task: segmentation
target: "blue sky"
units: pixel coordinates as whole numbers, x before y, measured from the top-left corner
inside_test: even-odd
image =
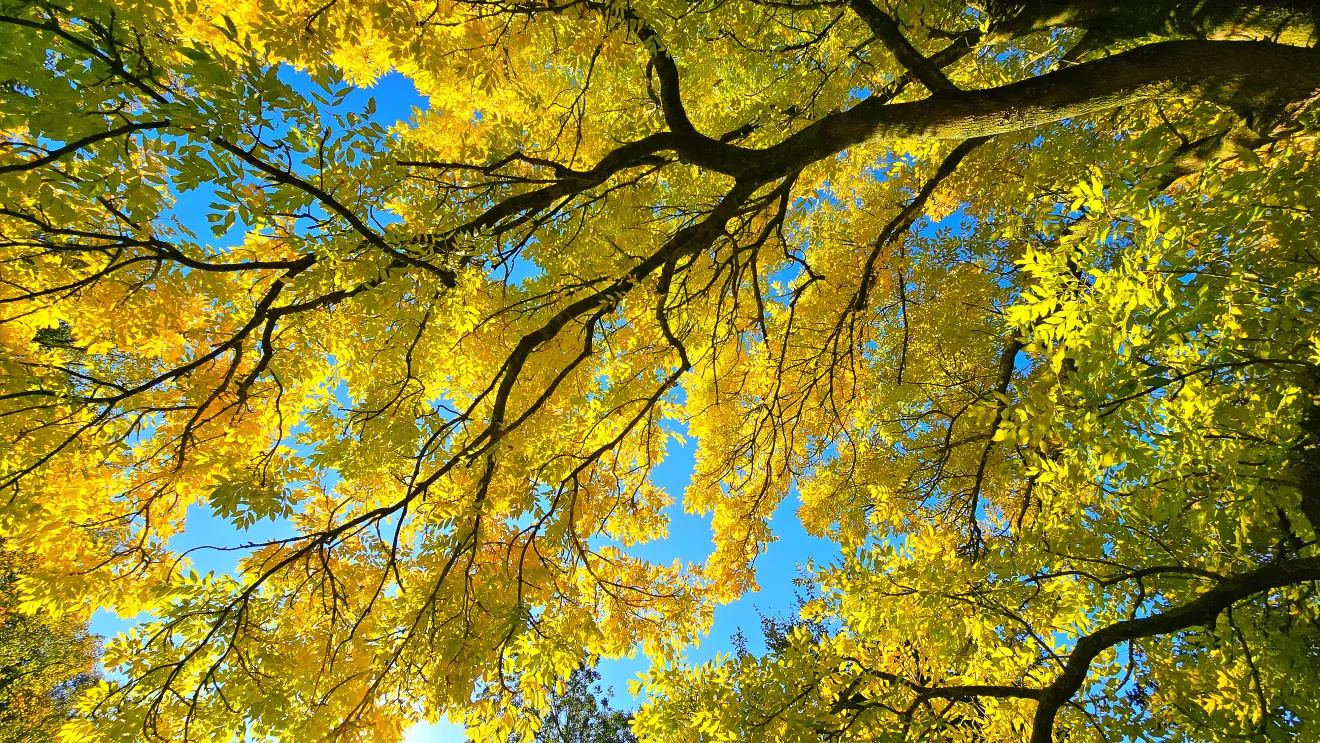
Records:
[[[793,580],[807,559],[823,564],[838,555],[838,547],[830,541],[813,538],[803,530],[795,514],[798,502],[794,493],[776,511],[772,519],[778,539],[756,562],[761,590],[717,609],[711,635],[687,653],[687,660],[700,663],[733,650],[732,637],[742,630],[753,653],[762,650],[761,616],[790,613],[794,606]],[[671,525],[669,538],[643,546],[642,555],[666,563],[676,558],[686,561],[702,561],[714,549],[709,518],[683,513],[681,496],[692,472],[695,443],[679,447],[676,443],[656,475],[659,483],[675,495],[676,502],[670,509]],[[262,521],[243,534],[202,507],[189,510],[187,530],[170,544],[179,551],[202,545],[234,545],[291,535],[286,523]],[[412,118],[415,109],[425,109],[429,104],[404,76],[392,72],[370,88],[356,91],[342,103],[345,110],[362,111],[369,96],[376,99],[376,110],[371,118],[387,126]],[[603,684],[614,691],[613,707],[632,708],[639,702],[628,694],[628,682],[649,668],[649,661],[640,655],[630,658],[603,660],[600,668]],[[204,188],[180,196],[175,208],[179,218],[200,236],[210,234],[205,216],[212,195]],[[461,727],[443,721],[436,725],[421,724],[408,733],[407,743],[459,743],[465,739]],[[202,550],[189,555],[197,571],[231,572],[243,553]],[[103,611],[92,618],[92,632],[113,637],[134,624]],[[283,77],[301,91],[311,88],[310,80],[293,72]],[[240,224],[221,240],[237,243],[243,228]]]
[[[761,615],[769,616],[791,612],[794,607],[793,579],[799,575],[798,567],[810,559],[817,563],[828,562],[839,554],[838,546],[830,541],[813,537],[805,532],[795,514],[799,499],[793,494],[782,503],[771,519],[778,539],[757,561],[757,579],[762,589],[716,609],[712,631],[700,645],[687,651],[686,659],[696,664],[733,651],[732,637],[741,629],[746,636],[748,649],[754,653],[764,650],[761,632]],[[667,539],[646,545],[644,551],[649,557],[701,561],[714,549],[710,518],[682,512],[681,497],[693,467],[694,443],[674,449],[656,472],[657,482],[676,495],[676,503],[668,510],[671,518],[670,535]],[[603,686],[613,689],[612,707],[633,708],[640,702],[628,694],[628,681],[636,678],[649,667],[649,660],[639,654],[635,657],[602,661],[599,667]],[[464,739],[460,726],[443,722],[437,725],[419,725],[408,734],[407,743],[461,743]]]

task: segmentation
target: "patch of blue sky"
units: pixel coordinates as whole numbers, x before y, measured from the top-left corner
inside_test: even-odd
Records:
[[[322,141],[348,145],[356,136],[354,129],[365,123],[379,124],[387,130],[412,119],[428,107],[428,100],[420,95],[409,79],[398,73],[385,74],[370,87],[342,86],[338,96],[320,85],[307,73],[283,64],[277,71],[278,80],[306,99],[315,108],[322,130],[318,134]],[[197,235],[213,236],[207,242],[212,251],[223,252],[240,244],[255,225],[243,219],[221,196],[212,184],[202,183],[195,188],[174,192],[175,204],[163,214]],[[289,136],[293,128],[291,123],[267,120],[259,130],[263,142],[273,143]],[[324,207],[313,200],[307,205],[301,227],[311,236],[317,233],[315,221],[330,216]],[[311,153],[286,161],[295,175],[315,179],[317,166]],[[368,216],[369,221],[380,227],[398,221],[397,216],[376,208]],[[270,184],[262,175],[246,169],[239,184],[260,187]],[[279,109],[261,111],[263,120],[279,115]],[[345,156],[355,158],[355,153],[345,145]]]
[[[754,654],[766,651],[760,629],[762,615],[791,615],[795,610],[794,582],[808,562],[818,565],[830,563],[840,556],[837,543],[808,534],[795,514],[800,499],[794,488],[770,517],[777,538],[756,561],[758,590],[715,609],[713,624],[707,637],[683,655],[688,662],[700,663],[735,652],[734,638],[740,633],[747,638],[747,649]],[[669,441],[666,458],[653,472],[653,480],[676,497],[665,512],[670,520],[668,537],[632,548],[632,552],[642,558],[667,563],[675,559],[695,563],[703,561],[714,551],[713,515],[687,512],[681,495],[688,485],[695,463],[696,442],[690,439],[680,443],[677,439]],[[627,708],[645,700],[629,693],[629,681],[636,680],[650,668],[650,659],[636,655],[628,658],[602,660],[599,668],[603,685],[612,689],[615,707]]]
[[[262,545],[274,541],[294,538],[299,535],[289,517],[276,515],[251,521],[240,528],[234,520],[220,515],[207,503],[193,503],[185,510],[185,530],[169,539],[169,548],[177,557],[176,571],[183,572],[194,570],[200,574],[235,575],[241,561]],[[92,633],[111,638],[124,633],[151,617],[145,613],[132,617],[120,617],[107,609],[99,609],[93,616],[90,626]],[[290,430],[290,435],[283,443],[308,457],[314,453],[314,447],[296,441],[296,437],[305,430],[300,426]],[[321,483],[325,488],[333,488],[338,479],[337,473],[332,470],[322,472]],[[286,483],[285,487],[297,487],[308,483]],[[141,438],[150,438],[147,430]]]
[[[812,536],[805,531],[795,513],[800,500],[794,488],[771,516],[776,539],[755,562],[759,590],[715,609],[712,627],[705,639],[684,654],[685,659],[698,664],[735,651],[734,638],[740,634],[746,638],[748,651],[759,653],[765,650],[760,628],[762,615],[790,615],[795,611],[794,582],[808,563],[823,565],[839,557],[838,546],[832,541]],[[678,436],[668,439],[663,460],[651,469],[651,480],[672,495],[673,501],[663,512],[669,521],[667,537],[631,547],[629,553],[658,564],[669,564],[678,559],[683,564],[700,564],[715,550],[711,513],[699,514],[687,510],[683,496],[695,467],[696,441],[687,436],[687,429],[679,419],[666,420],[663,427]],[[629,708],[645,700],[630,693],[630,681],[638,680],[650,667],[650,660],[636,653],[627,657],[602,660],[599,666],[603,685],[609,688],[615,708]],[[595,538],[588,542],[593,548],[614,543],[608,538]],[[681,386],[670,395],[671,400],[681,404],[685,394]]]

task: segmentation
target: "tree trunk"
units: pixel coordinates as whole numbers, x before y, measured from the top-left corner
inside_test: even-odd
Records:
[[[1311,46],[1316,43],[1320,6],[1313,0],[1203,0],[1199,3],[1180,0],[989,0],[985,9],[992,19],[990,40],[999,41],[1028,33],[1066,27],[1080,28],[1095,36],[1088,41],[1093,48],[1124,40],[1151,36],[1216,40],[1268,40],[1290,45]]]

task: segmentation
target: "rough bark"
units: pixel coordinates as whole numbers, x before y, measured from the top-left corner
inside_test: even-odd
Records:
[[[1084,29],[1100,38],[1102,44],[1151,36],[1216,40],[1268,40],[1291,45],[1311,46],[1316,43],[1317,28],[1320,24],[1320,5],[1312,0],[1203,0],[1194,3],[1183,0],[994,0],[985,4],[992,21],[989,41],[999,41],[1029,33],[1067,27]]]
[[[1263,42],[1240,42],[1186,40],[1155,43],[1099,60],[1076,65],[1030,79],[995,88],[937,94],[918,102],[887,104],[869,98],[848,111],[828,116],[772,147],[758,152],[729,145],[715,164],[718,169],[736,177],[765,180],[779,177],[865,141],[916,138],[964,139],[1018,131],[1074,117],[1083,116],[1160,96],[1196,98],[1230,107],[1255,128],[1272,125],[1286,114],[1290,105],[1310,99],[1320,88],[1320,51]]]
[[[1299,507],[1315,534],[1320,538],[1320,401],[1320,369],[1307,369],[1304,390],[1308,399],[1302,402],[1309,406],[1302,419],[1302,436],[1294,452],[1293,461],[1297,475],[1296,482],[1300,497]]]

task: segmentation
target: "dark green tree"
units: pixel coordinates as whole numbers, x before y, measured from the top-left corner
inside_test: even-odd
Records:
[[[611,690],[602,686],[600,674],[593,665],[587,664],[580,667],[569,676],[561,692],[552,695],[549,708],[541,719],[541,727],[535,738],[536,743],[633,743],[637,740],[631,731],[632,712],[612,708],[610,702]]]

